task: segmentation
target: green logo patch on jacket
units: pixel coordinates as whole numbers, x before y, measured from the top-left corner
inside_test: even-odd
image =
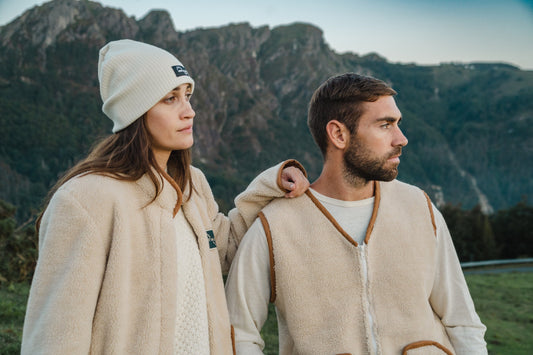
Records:
[[[217,248],[214,234],[212,230],[209,230],[205,233],[207,233],[207,237],[209,242],[209,245],[210,249]]]

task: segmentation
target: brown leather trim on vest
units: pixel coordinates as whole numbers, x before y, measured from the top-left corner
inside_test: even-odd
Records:
[[[379,207],[381,198],[381,191],[379,182],[375,181],[374,182],[374,205],[372,215],[369,223],[364,241],[365,244],[368,244],[369,239],[374,227],[375,221],[376,221]]]
[[[260,219],[264,229],[268,245],[269,250],[270,270],[271,292],[270,299],[270,303],[274,303],[276,299],[276,287],[275,268],[275,264],[272,238],[271,234],[270,227],[266,218],[263,213],[259,211],[258,216]]]
[[[429,196],[428,196],[426,192],[424,192],[424,194],[427,200],[430,214],[434,231],[435,237],[437,234],[437,229],[434,215],[431,200]]]
[[[419,341],[406,345],[408,346],[405,346],[402,352],[402,355],[406,355],[408,350],[416,349],[419,348],[427,346],[434,346],[438,348],[448,355],[453,355],[453,353],[448,349],[444,346],[437,342],[433,341]]]
[[[305,193],[312,201],[316,206],[325,216],[333,225],[344,237],[346,239],[353,245],[356,247],[358,246],[358,243],[343,229],[329,212],[318,200],[311,192],[309,188]]]
[[[233,355],[236,355],[236,348],[235,333],[233,325],[231,325],[231,335],[232,347]]]

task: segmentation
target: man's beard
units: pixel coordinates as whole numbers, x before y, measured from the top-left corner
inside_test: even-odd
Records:
[[[364,183],[375,180],[380,181],[390,181],[396,178],[398,174],[398,164],[393,164],[387,161],[390,157],[401,155],[401,147],[398,147],[384,157],[380,157],[373,155],[372,151],[367,148],[363,145],[359,143],[357,139],[351,139],[352,142],[343,156],[344,166],[344,175],[347,180],[355,184],[363,182]]]

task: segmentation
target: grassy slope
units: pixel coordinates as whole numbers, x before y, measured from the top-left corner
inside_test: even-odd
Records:
[[[486,338],[490,354],[514,355],[533,354],[533,302],[533,273],[503,273],[498,274],[467,275],[466,278],[476,305],[477,310],[483,322],[488,327]],[[15,284],[10,286],[0,286],[0,354],[20,354],[20,340],[25,307],[28,293],[28,286],[24,284]],[[271,306],[269,318],[263,329],[263,336],[267,344],[264,354],[277,354],[277,329],[274,310]]]
[[[22,333],[22,328],[27,297],[28,297],[29,287],[27,284],[13,284],[8,286],[4,285],[0,286],[0,355],[15,354],[20,354],[20,341]]]
[[[486,339],[488,344],[489,353],[506,355],[533,354],[533,297],[533,273],[500,273],[502,274],[468,275],[466,277],[480,318],[487,327]]]

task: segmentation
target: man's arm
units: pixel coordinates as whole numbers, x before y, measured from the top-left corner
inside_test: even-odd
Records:
[[[268,246],[262,225],[257,218],[242,240],[232,264],[226,284],[226,294],[231,322],[235,329],[236,353],[249,355],[262,354],[265,344],[261,337],[260,332],[268,316],[268,307],[270,295],[270,268]]]
[[[476,312],[451,237],[442,214],[433,206],[437,230],[437,263],[435,280],[430,298],[430,302],[435,312],[439,315],[454,348],[458,355],[467,355],[487,354],[487,350],[484,335],[486,328],[481,322]]]

